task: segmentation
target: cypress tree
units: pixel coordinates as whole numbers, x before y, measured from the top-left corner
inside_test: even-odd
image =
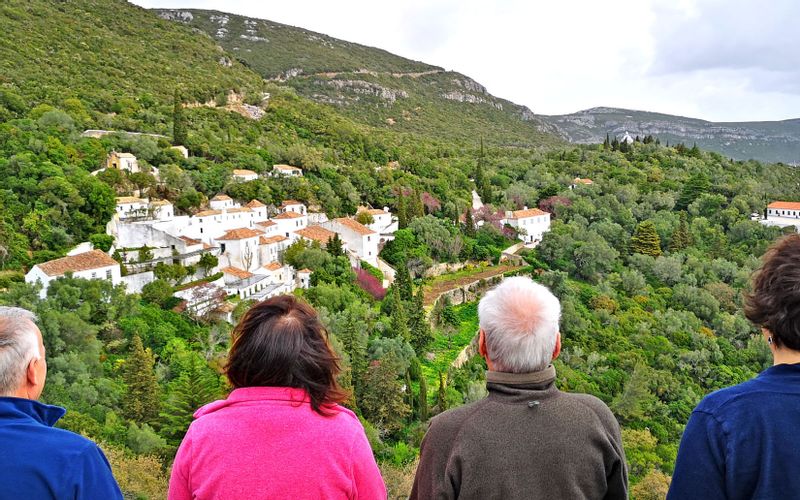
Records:
[[[127,391],[123,397],[123,410],[127,419],[140,423],[150,423],[158,417],[160,404],[159,395],[159,389],[154,369],[155,359],[151,351],[144,348],[141,338],[137,335],[132,339],[132,351],[125,363],[123,373],[123,379],[127,387]]]
[[[367,353],[367,336],[359,329],[355,319],[349,314],[344,325],[344,326],[337,336],[342,344],[345,351],[348,355],[350,360],[352,385],[357,395],[361,393],[363,378],[367,371],[368,366]]]
[[[604,150],[608,150],[610,147],[610,138],[608,132],[603,143],[603,148]]]
[[[395,278],[395,285],[399,291],[400,297],[403,301],[410,302],[413,298],[413,287],[411,277],[407,266],[407,262],[403,260],[398,267]]]
[[[339,256],[344,255],[344,250],[342,241],[336,232],[333,237],[327,242],[326,247],[326,251],[330,254],[335,257]]]
[[[420,378],[419,387],[419,391],[417,409],[417,415],[419,420],[423,422],[427,420],[429,411],[427,397],[427,383],[424,376]]]
[[[173,118],[173,143],[176,145],[185,145],[187,141],[187,128],[185,118],[183,112],[183,103],[179,91],[176,89],[174,93]]]
[[[408,205],[406,198],[403,192],[402,186],[398,191],[398,200],[397,207],[398,221],[398,225],[399,229],[404,229],[408,227],[409,220],[408,211],[407,205]]]
[[[464,231],[466,236],[473,238],[476,236],[476,230],[471,208],[469,206],[465,213],[465,229]]]
[[[424,298],[422,289],[419,289],[414,299],[409,321],[409,326],[411,338],[410,342],[416,353],[420,354],[424,351],[433,339],[431,329],[425,314],[424,305]]]
[[[654,257],[661,255],[660,238],[656,230],[655,225],[650,219],[642,222],[638,225],[634,234],[631,240],[631,252],[647,255]]]
[[[439,378],[439,386],[437,394],[437,405],[440,412],[447,410],[446,391],[446,387],[443,373],[440,370],[438,374]]]
[[[408,318],[398,290],[394,287],[391,288],[394,288],[392,309],[390,320],[391,320],[391,330],[394,336],[408,341],[410,338],[410,333],[408,325]]]
[[[680,221],[678,226],[672,235],[670,246],[670,250],[674,252],[682,250],[688,247],[691,243],[688,228],[686,212],[680,212]]]

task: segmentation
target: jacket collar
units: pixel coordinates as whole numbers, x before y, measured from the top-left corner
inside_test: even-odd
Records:
[[[241,403],[259,401],[289,401],[298,404],[309,403],[310,399],[305,390],[297,388],[285,387],[244,387],[233,390],[225,400],[217,400],[202,407],[195,412],[194,417],[198,418],[202,416],[219,410],[223,408]]]
[[[12,397],[0,397],[0,421],[13,419],[17,420],[28,419],[32,420],[42,425],[52,427],[61,418],[66,414],[66,409],[58,406],[47,405],[34,400]]]
[[[515,373],[488,371],[486,377],[490,399],[509,404],[539,404],[534,402],[549,398],[559,392],[555,385],[556,373],[554,365],[549,365],[545,369],[535,372],[517,374]]]

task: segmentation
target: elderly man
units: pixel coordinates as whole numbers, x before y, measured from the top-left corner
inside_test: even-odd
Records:
[[[44,389],[47,367],[41,333],[34,323],[36,317],[27,310],[10,307],[0,307],[0,499],[121,499],[122,495],[104,455],[94,443],[79,435],[52,426],[66,413],[63,408],[43,404],[36,401]]]
[[[481,300],[478,308],[480,324],[479,351],[488,365],[487,382],[488,396],[480,401],[447,411],[433,418],[421,447],[421,456],[412,492],[411,499],[625,499],[627,495],[627,473],[619,426],[611,412],[603,402],[591,395],[562,393],[555,386],[556,372],[551,362],[560,352],[559,301],[548,289],[525,277],[507,278]]]

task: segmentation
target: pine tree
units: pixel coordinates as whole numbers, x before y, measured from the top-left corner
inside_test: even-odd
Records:
[[[382,358],[371,363],[365,376],[363,393],[359,401],[359,407],[367,419],[381,430],[392,433],[402,429],[406,416],[410,414],[410,409],[405,400],[402,390],[402,385],[397,378],[399,363],[392,352]]]
[[[410,302],[413,298],[413,285],[406,261],[404,261],[397,266],[397,271],[395,277],[395,285],[399,291],[400,297],[403,301]]]
[[[356,321],[352,316],[348,315],[347,319],[342,329],[337,336],[350,360],[352,385],[357,395],[361,393],[363,378],[366,373],[368,365],[367,354],[367,344],[368,338],[365,332],[361,331],[358,327]]]
[[[193,417],[193,413],[201,406],[210,402],[220,396],[219,383],[217,378],[198,356],[192,356],[186,369],[171,385],[170,393],[164,402],[161,414],[161,435],[168,437],[172,444],[178,444],[183,438]]]
[[[672,235],[670,246],[670,250],[674,252],[680,251],[685,249],[691,244],[690,236],[688,228],[686,212],[680,212],[680,221],[678,226]]]
[[[425,216],[424,205],[422,201],[421,193],[415,188],[412,193],[412,197],[409,201],[408,207],[409,213],[409,222],[416,218]]]
[[[607,133],[606,137],[603,143],[603,149],[605,150],[609,150],[611,145],[610,140],[609,134]]]
[[[612,141],[611,143],[611,147],[612,151],[616,151],[620,149],[620,144],[619,140],[615,137]]]
[[[344,252],[343,243],[338,234],[339,233],[335,233],[333,237],[327,242],[326,247],[326,251],[330,254],[335,257],[340,256],[345,254]]]
[[[144,348],[141,339],[137,334],[132,341],[132,351],[125,363],[123,373],[123,378],[128,390],[123,397],[123,410],[126,418],[139,423],[150,423],[158,417],[160,404],[159,395],[159,389],[154,369],[155,359],[151,351]]]
[[[476,230],[471,208],[469,206],[465,213],[465,228],[464,232],[466,236],[473,238],[476,236]]]
[[[486,204],[491,203],[492,194],[491,185],[486,176],[485,169],[485,160],[483,140],[481,137],[479,156],[474,177],[474,181],[476,186],[476,190],[481,198],[482,202]]]
[[[443,373],[439,370],[439,386],[437,396],[437,405],[440,412],[447,410],[446,391],[446,387]]]
[[[654,257],[661,255],[660,238],[656,230],[655,225],[650,219],[642,222],[638,225],[634,234],[631,240],[631,252],[647,255]]]
[[[420,378],[419,385],[419,391],[417,409],[417,416],[420,421],[423,422],[427,421],[429,411],[427,397],[427,383],[424,376]]]
[[[183,112],[183,105],[180,93],[176,88],[174,95],[173,118],[173,143],[176,145],[185,145],[187,142],[187,130],[186,121]]]
[[[684,185],[675,207],[678,210],[684,210],[696,199],[702,194],[706,192],[710,189],[710,181],[703,173],[698,173],[691,176]]]
[[[424,310],[424,301],[423,290],[419,289],[414,299],[410,314],[409,323],[410,334],[411,338],[410,342],[416,353],[420,354],[424,351],[433,339],[433,335]]]

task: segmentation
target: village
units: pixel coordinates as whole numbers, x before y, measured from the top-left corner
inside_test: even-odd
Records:
[[[299,241],[323,247],[337,237],[353,268],[359,268],[366,264],[380,270],[384,278],[381,284],[385,289],[394,281],[395,270],[378,256],[380,251],[398,229],[398,219],[388,207],[376,208],[360,206],[354,216],[329,219],[325,212],[313,210],[302,201],[286,199],[278,205],[267,205],[257,200],[235,200],[222,193],[209,200],[207,206],[191,215],[179,215],[170,201],[135,195],[117,197],[115,212],[105,231],[115,241],[108,251],[95,249],[89,241],[76,246],[65,257],[34,265],[25,277],[26,282],[40,285],[39,297],[46,297],[48,286],[53,280],[69,275],[77,278],[110,280],[114,285],[124,285],[127,293],[141,293],[144,287],[156,280],[155,268],[160,265],[181,266],[190,272],[175,289],[174,296],[181,300],[180,308],[196,317],[215,315],[232,322],[233,300],[260,300],[310,287],[312,270],[296,269],[284,262],[283,253],[291,245]],[[521,210],[506,211],[500,223],[514,228],[521,242],[510,250],[536,246],[550,226],[550,214],[538,209],[525,207]],[[131,174],[141,170],[134,154],[112,151],[108,156],[104,169],[117,169]],[[302,169],[288,165],[275,165],[268,175],[303,177]],[[246,182],[258,179],[259,173],[246,169],[234,169],[231,182]],[[592,184],[592,180],[576,178],[572,187]],[[477,193],[473,193],[475,211],[483,207]],[[183,156],[189,156],[185,148],[174,146]],[[152,168],[151,172],[157,179],[158,171]]]

